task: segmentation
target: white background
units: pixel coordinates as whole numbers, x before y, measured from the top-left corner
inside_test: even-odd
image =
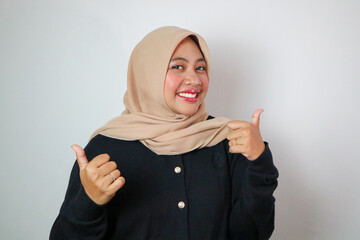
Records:
[[[150,31],[160,26],[175,25],[197,32],[207,40],[212,58],[210,88],[207,98],[207,109],[209,114],[250,121],[252,112],[259,107],[265,108],[261,121],[262,137],[269,142],[280,174],[279,186],[276,192],[276,228],[272,238],[281,240],[334,239],[349,240],[360,239],[359,134],[360,82],[360,3],[356,0],[305,0],[291,1],[269,0],[237,1],[146,1],[42,0],[0,0],[0,155],[0,239],[46,239],[63,200],[71,168],[76,157],[69,146],[75,143],[85,146],[90,135],[94,130],[123,111],[122,97],[125,91],[128,58],[134,46]]]

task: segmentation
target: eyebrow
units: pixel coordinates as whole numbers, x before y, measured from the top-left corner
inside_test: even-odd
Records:
[[[188,60],[182,57],[178,57],[171,59],[170,62],[177,61],[177,60],[181,60],[186,62],[190,62]],[[198,61],[196,62],[205,62],[206,63],[205,59],[204,58],[200,58],[196,60]]]

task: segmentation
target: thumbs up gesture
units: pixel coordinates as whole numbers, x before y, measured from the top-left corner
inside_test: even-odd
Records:
[[[229,151],[232,153],[240,153],[244,155],[248,160],[255,160],[261,155],[265,148],[265,145],[263,141],[260,133],[259,126],[260,116],[264,109],[257,109],[252,116],[252,122],[242,121],[229,121],[227,125],[229,130],[227,137],[229,141]]]
[[[103,205],[107,203],[114,197],[116,192],[125,184],[125,179],[121,175],[119,171],[115,162],[110,160],[110,156],[107,154],[101,154],[97,156],[90,162],[88,162],[85,152],[79,145],[75,144],[71,146],[75,152],[80,171],[80,176],[81,182],[84,188],[86,193],[95,203],[99,205]]]

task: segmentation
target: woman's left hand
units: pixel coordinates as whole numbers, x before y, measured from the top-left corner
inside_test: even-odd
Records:
[[[261,155],[265,148],[265,145],[261,136],[259,128],[260,114],[265,110],[261,109],[257,109],[252,116],[252,122],[242,121],[231,121],[227,124],[229,131],[227,138],[229,141],[229,151],[232,153],[240,153],[244,155],[248,160],[255,160]]]

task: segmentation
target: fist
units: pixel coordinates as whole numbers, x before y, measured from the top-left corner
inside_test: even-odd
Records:
[[[110,156],[107,154],[102,154],[97,156],[90,162],[88,161],[84,151],[79,145],[75,144],[71,146],[75,152],[80,171],[80,176],[81,182],[84,188],[86,193],[95,203],[99,205],[103,205],[107,203],[114,197],[116,192],[125,185],[125,179],[121,175],[120,171],[117,169],[117,165],[114,161],[110,161]]]
[[[240,153],[244,155],[248,160],[255,160],[261,155],[265,148],[265,145],[263,141],[260,133],[259,126],[260,116],[264,109],[257,109],[252,116],[252,122],[242,121],[231,121],[227,124],[229,131],[227,135],[227,139],[229,140],[229,151],[232,153]]]

